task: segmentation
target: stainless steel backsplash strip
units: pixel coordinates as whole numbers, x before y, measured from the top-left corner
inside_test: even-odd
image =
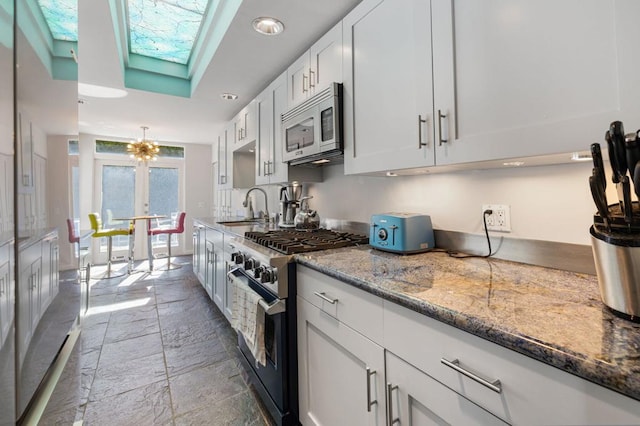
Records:
[[[492,250],[497,253],[492,257],[512,261],[570,271],[595,275],[595,263],[590,245],[585,245],[535,240],[517,239],[500,236],[490,235]],[[455,250],[466,253],[483,255],[489,252],[485,234],[472,234],[454,231],[434,230],[436,246],[439,248]]]

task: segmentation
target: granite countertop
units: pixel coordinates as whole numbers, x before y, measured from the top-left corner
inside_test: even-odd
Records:
[[[297,262],[388,300],[593,382],[640,400],[640,325],[613,315],[601,301],[596,277],[592,276],[499,260],[477,258],[455,259],[442,252],[435,252],[404,256],[375,250],[368,245],[294,255]]]

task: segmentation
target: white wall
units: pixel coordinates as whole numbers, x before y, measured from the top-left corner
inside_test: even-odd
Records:
[[[311,186],[309,192],[314,198],[311,202],[311,208],[318,210],[321,217],[369,222],[371,214],[394,211],[425,213],[431,216],[434,228],[471,233],[482,233],[482,204],[507,204],[511,206],[511,218],[512,232],[508,234],[498,233],[509,237],[582,244],[590,244],[588,231],[595,209],[590,193],[588,181],[593,166],[590,162],[563,165],[468,171],[418,176],[387,178],[343,175],[343,167],[339,165],[324,168],[324,182]],[[607,195],[611,204],[616,198],[615,190],[609,179]]]

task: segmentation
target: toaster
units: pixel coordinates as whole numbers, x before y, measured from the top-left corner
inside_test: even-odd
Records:
[[[385,213],[371,216],[370,236],[369,241],[370,245],[377,249],[392,252],[406,254],[424,252],[435,248],[435,239],[430,216],[421,214],[407,213]]]

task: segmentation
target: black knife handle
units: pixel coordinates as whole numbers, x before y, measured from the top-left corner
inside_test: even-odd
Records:
[[[612,182],[616,184],[620,182],[618,170],[619,170],[617,158],[615,152],[614,144],[609,130],[605,134],[605,139],[607,143],[608,154],[612,170]]]
[[[622,122],[618,121],[615,121],[611,123],[609,131],[613,145],[616,158],[617,162],[617,170],[619,178],[626,175],[628,168],[626,155],[625,142],[625,137],[624,130]]]
[[[594,167],[598,172],[598,176],[602,179],[601,183],[602,187],[606,189],[606,178],[600,144],[598,143],[594,143],[590,145],[591,153],[593,161]]]
[[[623,192],[624,206],[624,214],[625,222],[631,224],[633,220],[633,207],[632,203],[631,194],[630,182],[628,176],[622,176],[621,180]]]
[[[636,134],[632,133],[625,138],[626,154],[628,170],[633,178],[636,165],[640,160],[640,140]]]
[[[609,211],[607,203],[604,192],[601,191],[601,187],[599,183],[597,177],[593,175],[589,177],[589,182],[593,199],[599,213],[602,218],[608,223],[609,217]]]

